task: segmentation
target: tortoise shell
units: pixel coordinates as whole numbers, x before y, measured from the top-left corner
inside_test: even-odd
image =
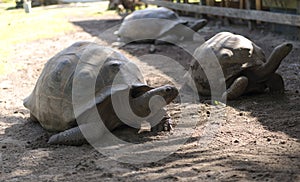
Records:
[[[32,93],[24,100],[24,106],[30,110],[31,117],[39,121],[43,128],[50,131],[63,131],[77,125],[75,118],[73,103],[73,98],[80,98],[83,92],[74,92],[73,85],[79,86],[84,93],[92,90],[92,94],[95,98],[96,104],[100,104],[108,97],[115,92],[133,87],[137,87],[145,91],[152,89],[146,85],[142,76],[136,65],[131,62],[121,54],[107,47],[89,42],[77,42],[60,52],[49,60],[45,65]],[[93,106],[93,102],[79,99],[80,109],[77,113],[80,115]],[[95,83],[94,89],[87,89],[93,79]],[[108,116],[113,111],[105,111]],[[111,87],[114,82],[114,88]]]

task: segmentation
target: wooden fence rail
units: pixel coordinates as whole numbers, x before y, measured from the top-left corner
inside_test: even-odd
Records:
[[[300,28],[300,15],[277,13],[264,11],[252,10],[239,9],[231,8],[220,7],[206,6],[190,4],[180,3],[176,3],[159,0],[141,0],[144,2],[150,4],[166,7],[172,9],[203,14],[207,14],[235,18],[239,18],[247,20],[254,20],[273,23],[283,24],[295,26],[299,26]]]

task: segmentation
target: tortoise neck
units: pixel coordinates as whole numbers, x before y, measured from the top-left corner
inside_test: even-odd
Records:
[[[254,70],[255,75],[256,75],[261,79],[263,79],[267,77],[271,74],[275,72],[278,68],[283,59],[291,52],[293,45],[290,43],[283,43],[274,48],[274,49],[267,60],[263,65],[259,67]]]
[[[154,113],[156,112],[166,105],[166,101],[157,89],[153,89],[146,92],[140,96],[136,98],[132,99],[131,103],[131,107],[134,112],[139,116],[146,117],[144,116],[148,116],[151,112]]]

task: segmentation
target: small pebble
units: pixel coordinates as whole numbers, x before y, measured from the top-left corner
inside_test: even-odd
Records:
[[[267,141],[270,142],[272,140],[269,138],[267,138]]]
[[[8,146],[4,145],[3,144],[2,149],[6,149],[7,147]]]
[[[294,92],[298,94],[300,92],[297,90]]]
[[[243,116],[243,113],[241,112],[240,111],[239,116]]]
[[[234,140],[234,143],[239,143],[239,141],[238,140]]]
[[[11,173],[13,171],[10,169],[4,169],[4,172],[7,173]]]
[[[156,49],[155,45],[151,45],[149,49],[150,54],[151,53],[153,53],[157,50]]]
[[[208,111],[206,113],[208,118],[209,116],[210,118],[210,111]]]

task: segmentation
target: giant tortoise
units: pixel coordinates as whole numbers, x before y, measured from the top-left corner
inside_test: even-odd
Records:
[[[167,42],[172,43],[184,40],[184,39],[188,40],[193,38],[193,34],[203,27],[207,24],[207,20],[201,19],[189,24],[189,22],[180,18],[176,13],[169,9],[162,7],[157,8],[148,8],[141,10],[136,11],[129,15],[125,17],[119,29],[116,33],[119,37],[119,41],[127,43],[130,42],[139,42],[144,41],[160,40],[156,42]]]
[[[79,145],[86,142],[84,135],[81,131],[81,123],[76,122],[77,119],[84,120],[94,116],[92,109],[96,105],[97,116],[99,114],[107,130],[111,131],[128,123],[133,124],[128,126],[139,128],[142,118],[149,122],[153,129],[162,130],[163,127],[168,130],[167,120],[160,120],[164,117],[158,117],[155,115],[162,115],[166,114],[163,107],[168,104],[178,95],[178,91],[175,87],[167,85],[155,88],[146,85],[139,70],[135,64],[129,61],[126,57],[110,48],[89,42],[77,42],[57,54],[47,62],[38,80],[32,93],[24,101],[24,106],[30,110],[30,116],[31,120],[39,122],[45,130],[59,132],[50,137],[48,143],[53,144]],[[130,105],[122,105],[123,101],[119,102],[117,101],[125,97]],[[86,94],[91,94],[91,99],[87,101],[83,95]],[[133,117],[128,111],[132,111],[137,117]],[[78,108],[75,115],[74,104]],[[159,122],[154,120],[160,118]],[[87,126],[89,123],[82,123]],[[115,97],[116,102],[112,102]],[[123,120],[128,120],[124,124]],[[100,136],[102,131],[98,131]],[[75,87],[80,89],[74,90]]]
[[[190,69],[190,73],[196,87],[191,87],[192,82],[188,81],[188,85],[201,95],[208,96],[211,94],[210,86],[207,74],[211,69],[216,69],[211,66],[211,64],[214,60],[218,61],[224,74],[226,86],[227,90],[223,94],[223,99],[235,99],[243,94],[252,93],[262,93],[267,91],[275,93],[280,93],[284,91],[284,83],[282,77],[277,73],[275,73],[281,62],[289,53],[293,47],[291,43],[283,43],[275,47],[273,51],[267,59],[261,48],[251,41],[243,36],[227,32],[220,32],[208,40],[194,51],[194,56],[196,59],[191,62]],[[223,79],[219,78],[220,84]]]

